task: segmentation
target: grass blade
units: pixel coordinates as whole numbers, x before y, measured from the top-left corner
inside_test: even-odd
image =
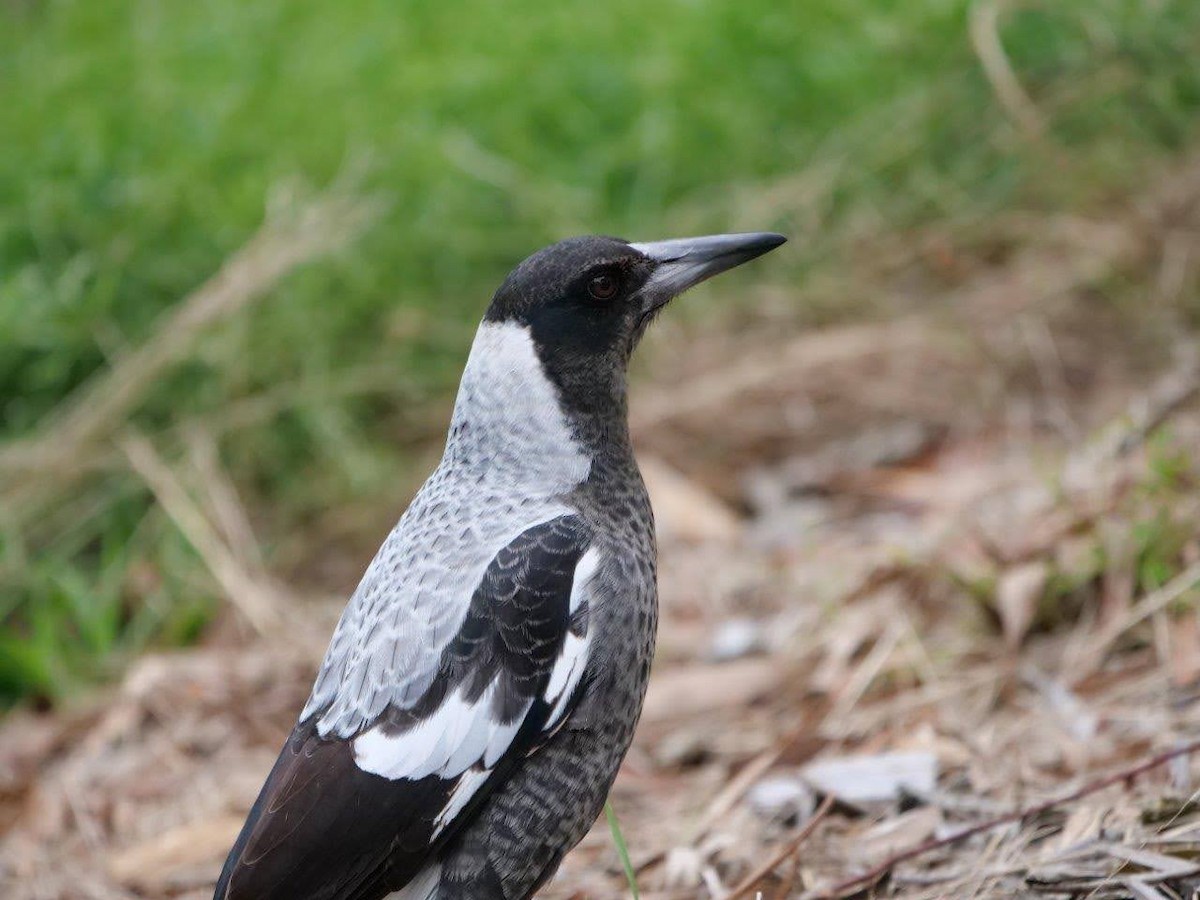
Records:
[[[619,823],[617,816],[610,802],[606,802],[605,807],[606,818],[628,882],[634,900],[641,900],[635,873]]]

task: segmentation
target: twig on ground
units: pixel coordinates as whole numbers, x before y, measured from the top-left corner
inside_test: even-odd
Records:
[[[1175,759],[1200,752],[1200,740],[1195,740],[1144,760],[1139,763],[1086,783],[1078,789],[1063,796],[1019,809],[964,828],[944,837],[931,839],[916,846],[889,856],[886,860],[863,873],[824,889],[819,889],[808,896],[830,900],[878,882],[900,864],[1002,826],[1027,819],[1121,783],[1130,782],[1138,776],[1166,764]]]
[[[745,793],[778,761],[783,749],[776,745],[764,751],[754,758],[735,776],[729,781],[710,803],[697,824],[692,836],[693,842],[697,841],[719,820],[728,814]]]
[[[811,835],[823,819],[828,815],[834,804],[834,797],[829,794],[797,834],[784,843],[782,847],[734,888],[723,900],[738,900],[749,895],[750,891],[756,887],[760,881],[768,875],[781,863],[793,854]]]
[[[841,738],[846,736],[845,720],[856,707],[872,684],[885,668],[899,644],[904,632],[903,624],[895,621],[882,633],[864,659],[853,670],[846,679],[833,707],[825,716],[818,732],[828,738]]]
[[[278,632],[282,620],[280,591],[263,575],[256,575],[248,571],[189,495],[175,474],[145,437],[133,433],[120,442],[132,468],[146,483],[163,509],[198,553],[228,598],[259,633],[265,636]]]
[[[1189,591],[1200,585],[1200,562],[1196,562],[1186,568],[1160,588],[1147,594],[1110,624],[1102,629],[1086,652],[1084,661],[1076,670],[1076,681],[1080,680],[1099,666],[1111,645],[1126,631],[1173,603]]]
[[[1137,396],[1128,406],[1126,412],[1115,420],[1095,439],[1069,455],[1063,467],[1063,483],[1070,488],[1087,488],[1093,485],[1101,468],[1129,454],[1144,443],[1149,436],[1200,394],[1200,353],[1192,341],[1181,343],[1176,352],[1176,363],[1147,391]]]
[[[1126,455],[1163,424],[1178,410],[1200,394],[1200,354],[1191,340],[1181,346],[1178,352],[1179,362],[1147,394],[1139,398],[1129,411],[1133,425],[1117,444],[1115,452],[1119,455]]]
[[[684,844],[697,845],[721,817],[725,816],[758,779],[762,777],[778,760],[782,752],[782,747],[776,746],[761,753],[753,759],[718,792],[696,824],[690,830]],[[638,862],[635,871],[639,875],[665,858],[669,852],[661,849]]]

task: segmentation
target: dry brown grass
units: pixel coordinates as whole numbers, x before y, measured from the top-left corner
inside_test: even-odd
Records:
[[[1155,274],[1178,263],[1171,237],[1200,223],[1200,166],[1194,159],[1163,188],[1104,222],[1052,223],[1016,257],[974,274],[924,316],[817,333],[781,344],[762,331],[727,340],[690,340],[685,360],[660,343],[661,374],[633,413],[661,526],[662,625],[656,670],[639,732],[612,795],[646,898],[725,898],[739,885],[770,898],[823,896],[904,850],[993,820],[1004,821],[880,870],[864,897],[1181,897],[1200,886],[1200,822],[1195,801],[1200,764],[1188,755],[1096,790],[1079,789],[1200,736],[1200,540],[1200,416],[1196,357],[1161,340],[1155,357],[1097,313],[1089,293],[1098,280],[1123,273],[1148,285],[1194,283],[1195,272]],[[239,627],[235,613],[197,650],[143,659],[115,689],[74,710],[11,715],[0,727],[0,895],[16,898],[206,898],[222,858],[303,700],[337,605],[276,599],[297,639],[281,646]],[[934,774],[930,785],[874,800],[853,799],[853,783],[831,788],[809,766],[850,757],[868,760],[895,753]],[[627,891],[607,829],[601,822],[568,859],[546,898],[609,898]],[[126,449],[163,499],[174,493],[170,466],[136,441]],[[240,517],[211,513],[212,527],[201,528],[217,569]],[[257,562],[239,556],[230,571],[256,571]]]

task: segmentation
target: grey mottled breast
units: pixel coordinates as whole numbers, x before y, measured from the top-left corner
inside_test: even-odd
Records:
[[[475,339],[464,374],[443,459],[384,542],[352,596],[338,624],[300,721],[318,714],[318,732],[348,737],[362,730],[390,706],[407,709],[428,689],[436,674],[441,651],[462,625],[472,594],[496,553],[524,530],[574,510],[568,495],[588,477],[592,460],[573,435],[550,384],[543,375],[527,330],[508,324],[484,324]]]

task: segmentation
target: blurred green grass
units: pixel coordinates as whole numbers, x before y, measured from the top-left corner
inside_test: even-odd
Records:
[[[27,0],[0,8],[0,441],[33,434],[71,392],[152,333],[156,319],[215,271],[260,225],[267,196],[280,184],[324,185],[365,158],[365,189],[389,198],[387,216],[350,249],[290,276],[262,303],[215,329],[145,397],[131,423],[154,436],[179,423],[198,422],[217,432],[224,464],[251,509],[268,555],[280,569],[308,574],[345,542],[361,554],[354,516],[374,528],[392,514],[421,473],[411,460],[426,449],[465,353],[471,330],[494,284],[526,252],[569,233],[604,232],[642,238],[739,227],[773,228],[800,236],[771,276],[793,286],[852,264],[851,245],[943,220],[977,222],[1006,209],[1048,214],[1085,207],[1126,189],[1195,140],[1200,91],[1200,4],[1187,0],[1032,3],[1004,17],[1003,43],[1022,82],[1050,121],[1047,140],[1070,158],[1065,171],[1007,121],[971,49],[965,2],[700,2],[591,4],[306,2],[94,3]],[[0,506],[0,698],[60,698],[88,679],[105,676],[149,643],[192,640],[216,608],[213,589],[192,551],[136,478],[119,466],[99,471],[35,519]],[[842,309],[797,309],[797,320],[855,314],[862,299],[849,296]],[[266,396],[265,412],[222,426],[229,409]]]

